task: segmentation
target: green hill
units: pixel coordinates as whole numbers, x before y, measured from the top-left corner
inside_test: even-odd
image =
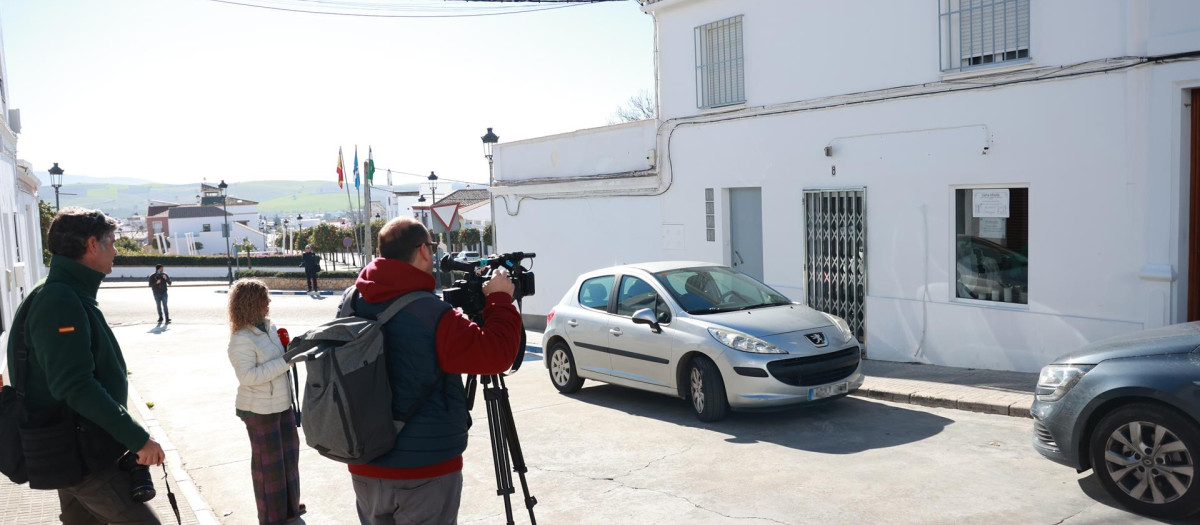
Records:
[[[337,214],[347,212],[347,190],[338,188],[336,182],[310,181],[251,181],[230,184],[227,192],[231,196],[258,202],[260,213],[267,216],[297,214]],[[144,184],[140,185],[93,183],[65,185],[60,190],[60,199],[62,207],[79,206],[104,210],[107,214],[120,218],[145,214],[150,200],[189,204],[198,203],[201,184]],[[55,190],[50,185],[39,188],[41,199],[53,202]],[[417,189],[415,185],[394,186],[397,191]],[[357,207],[360,197],[356,197],[351,186],[350,198]],[[373,193],[373,198],[382,199],[385,190],[381,189]]]

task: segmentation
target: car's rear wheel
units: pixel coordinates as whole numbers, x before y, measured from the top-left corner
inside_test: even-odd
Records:
[[[724,385],[719,371],[714,363],[705,356],[696,356],[690,363],[688,376],[689,386],[689,399],[695,413],[700,420],[708,422],[717,421],[724,418],[729,408]]]
[[[556,389],[562,393],[568,394],[576,392],[581,388],[584,380],[577,375],[574,359],[569,347],[565,342],[560,341],[551,346],[549,357],[549,375]]]
[[[1200,429],[1195,422],[1173,410],[1150,404],[1135,404],[1119,408],[1103,418],[1090,436],[1090,451],[1092,467],[1105,490],[1121,504],[1135,512],[1152,516],[1177,519],[1195,514],[1200,508],[1200,484],[1193,475],[1197,457],[1200,452]]]

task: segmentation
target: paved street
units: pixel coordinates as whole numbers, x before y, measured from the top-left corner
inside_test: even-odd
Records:
[[[1029,419],[851,398],[813,409],[761,414],[736,414],[713,425],[696,421],[684,401],[588,382],[580,393],[563,397],[552,388],[537,354],[529,354],[524,369],[508,379],[516,422],[530,469],[528,486],[540,502],[535,509],[540,523],[587,524],[679,523],[698,524],[767,523],[791,524],[872,523],[905,524],[1049,524],[1156,523],[1113,507],[1090,472],[1082,475],[1041,458],[1031,449]],[[182,457],[186,471],[221,523],[255,523],[245,429],[232,412],[236,384],[224,352],[228,335],[221,316],[226,296],[209,287],[172,289],[173,325],[157,327],[148,289],[102,289],[99,299],[125,350],[133,383]],[[310,509],[303,521],[310,524],[356,524],[352,493],[346,468],[302,447],[301,462],[303,499]],[[465,484],[460,524],[504,524],[504,503],[496,494],[485,420],[477,408],[464,470]],[[272,295],[273,320],[296,333],[329,318],[336,299]],[[519,497],[513,499],[517,523],[529,523]]]

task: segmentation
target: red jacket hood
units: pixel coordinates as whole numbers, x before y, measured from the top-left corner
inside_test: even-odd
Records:
[[[356,282],[356,287],[360,294],[367,302],[374,303],[382,302],[413,291],[422,290],[433,291],[435,283],[433,276],[405,261],[384,258],[380,257],[373,260],[360,272]]]

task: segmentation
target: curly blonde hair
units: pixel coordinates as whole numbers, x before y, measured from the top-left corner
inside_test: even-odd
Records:
[[[234,283],[229,293],[228,316],[231,332],[235,332],[242,328],[255,325],[263,320],[263,313],[268,303],[268,288],[263,282],[255,279],[241,279]]]

